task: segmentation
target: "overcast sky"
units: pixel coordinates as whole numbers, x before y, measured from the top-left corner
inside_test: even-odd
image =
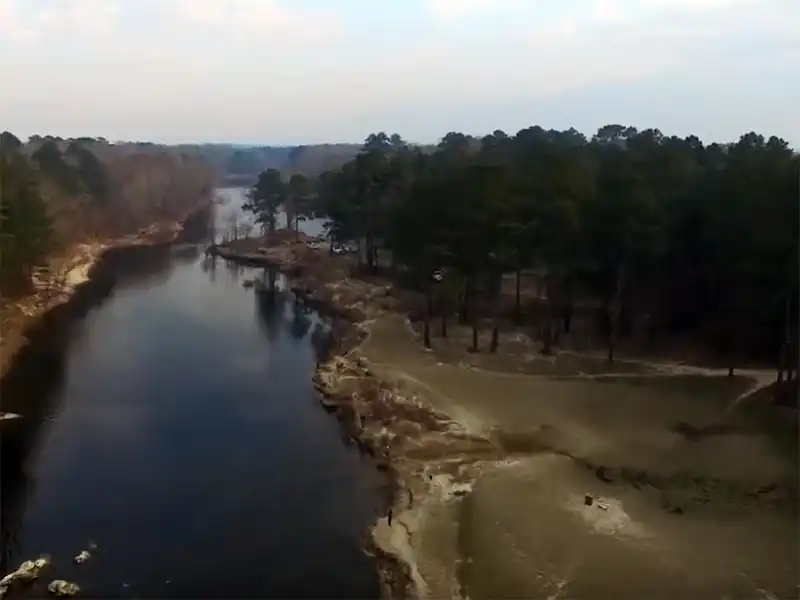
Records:
[[[432,142],[451,129],[478,134],[500,128],[510,133],[533,124],[562,129],[573,126],[589,135],[606,122],[659,128],[666,134],[696,134],[706,141],[731,141],[747,130],[779,135],[800,148],[800,0],[0,0],[0,127],[24,137],[34,133],[162,141],[220,141],[273,143],[309,143],[321,141],[360,141],[372,130],[396,131],[411,141]]]

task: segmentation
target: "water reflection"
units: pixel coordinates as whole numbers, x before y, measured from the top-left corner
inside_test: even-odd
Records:
[[[69,304],[59,306],[46,315],[27,332],[28,344],[18,354],[12,366],[0,382],[0,402],[3,409],[23,415],[22,419],[5,422],[0,430],[0,573],[4,574],[18,567],[19,531],[25,516],[28,500],[34,496],[35,479],[28,473],[43,439],[62,410],[63,396],[54,392],[63,386],[69,349],[80,343],[84,332],[81,323],[92,311],[114,298],[117,292],[131,286],[165,281],[176,266],[195,260],[200,246],[185,247],[171,255],[167,247],[160,246],[112,253],[95,271],[93,284],[78,289]]]
[[[65,315],[43,328],[0,384],[3,408],[24,414],[0,433],[1,484],[0,489],[0,565],[5,573],[39,552],[53,553],[59,563],[59,575],[75,579],[92,597],[265,597],[366,597],[377,592],[371,566],[358,549],[360,534],[376,507],[372,489],[382,483],[361,457],[341,444],[338,426],[318,405],[310,379],[313,362],[330,345],[330,324],[297,300],[282,276],[273,271],[232,265],[214,257],[202,258],[200,247],[187,246],[126,263]],[[74,568],[69,559],[89,538],[102,544],[102,569]],[[249,279],[259,282],[250,289],[241,285]]]
[[[218,260],[221,260],[214,254],[205,254],[203,259],[201,263],[201,268],[203,272],[208,273],[211,282],[216,284],[216,271]]]

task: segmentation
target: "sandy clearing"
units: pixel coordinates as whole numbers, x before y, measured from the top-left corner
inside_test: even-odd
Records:
[[[444,500],[432,492],[414,511],[414,527],[408,545],[429,597],[452,596],[456,591],[469,597],[597,598],[760,597],[766,592],[783,599],[796,595],[798,578],[797,491],[796,431],[763,415],[764,407],[738,401],[763,385],[764,378],[748,372],[733,378],[715,370],[649,365],[654,375],[633,374],[552,378],[487,370],[442,362],[436,353],[423,351],[399,316],[376,320],[361,351],[379,372],[417,386],[425,400],[473,432],[491,435],[528,454],[508,463],[483,464],[469,473],[470,492]],[[406,464],[405,479],[418,484],[430,463]],[[716,433],[695,438],[686,433],[705,429]],[[588,492],[601,504],[584,505]]]

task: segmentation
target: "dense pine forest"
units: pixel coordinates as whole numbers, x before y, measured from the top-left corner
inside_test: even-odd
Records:
[[[0,288],[5,298],[30,291],[32,271],[54,253],[77,243],[133,233],[159,220],[178,219],[211,192],[213,181],[211,172],[203,160],[168,148],[153,145],[111,144],[101,138],[65,139],[35,136],[24,143],[8,131],[0,134]]]
[[[607,125],[589,139],[576,130],[558,131],[529,127],[512,136],[500,131],[478,138],[451,131],[433,149],[409,146],[399,135],[371,134],[355,158],[311,181],[297,175],[290,182],[276,170],[265,171],[251,191],[252,207],[267,230],[273,227],[276,210],[327,217],[332,240],[357,240],[365,270],[410,275],[418,287],[430,291],[426,316],[452,311],[464,323],[513,322],[536,326],[546,350],[574,331],[581,311],[595,315],[591,331],[598,333],[611,360],[618,345],[638,331],[648,350],[684,335],[731,367],[743,360],[769,360],[787,367],[795,364],[798,321],[798,248],[800,159],[783,139],[748,132],[733,144],[705,144],[696,137],[665,136],[659,130]],[[525,306],[519,290],[533,276],[542,288],[538,311]],[[509,305],[499,302],[501,283],[516,273],[516,295]],[[428,275],[437,268],[446,275],[440,284]]]

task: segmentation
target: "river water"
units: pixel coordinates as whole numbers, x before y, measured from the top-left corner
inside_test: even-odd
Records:
[[[376,515],[383,481],[368,459],[344,442],[337,422],[321,408],[311,382],[313,366],[327,338],[325,321],[297,306],[277,276],[275,294],[259,293],[241,284],[248,278],[270,279],[264,270],[239,267],[203,255],[202,246],[184,246],[126,270],[121,268],[111,293],[58,331],[59,343],[39,351],[23,376],[3,386],[3,407],[23,413],[24,418],[6,423],[2,435],[2,571],[44,553],[54,561],[37,587],[10,595],[38,596],[49,580],[58,577],[79,583],[82,597],[200,597],[365,598],[379,594],[372,562],[360,551],[361,536]],[[226,220],[242,201],[241,190],[222,190],[232,200],[220,210]],[[98,546],[89,562],[77,566],[71,558],[92,543]],[[309,221],[306,232],[317,234],[321,224]]]

